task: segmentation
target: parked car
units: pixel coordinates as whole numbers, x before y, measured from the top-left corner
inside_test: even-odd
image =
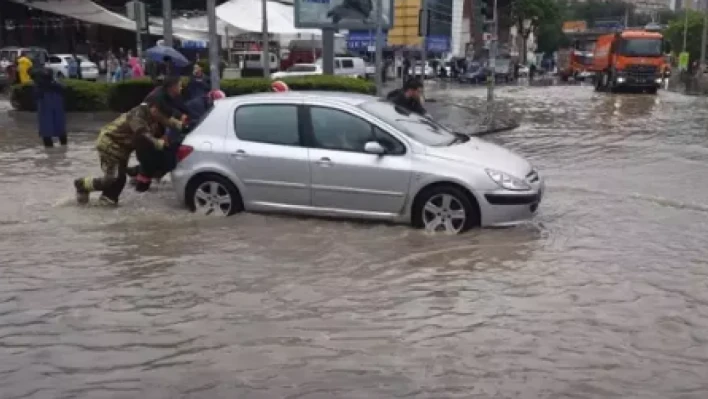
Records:
[[[319,65],[315,64],[294,64],[285,71],[276,72],[271,75],[272,79],[280,79],[288,77],[303,76],[322,75],[323,73],[322,69]]]
[[[57,79],[69,78],[69,64],[74,55],[68,54],[53,54],[49,56],[49,62],[48,66],[53,72]],[[99,75],[99,70],[97,65],[93,62],[89,60],[87,56],[81,55],[76,56],[81,59],[81,73],[82,79],[94,81],[98,79]]]
[[[46,64],[48,61],[49,54],[44,48],[38,47],[5,47],[0,49],[0,66],[6,67],[14,63],[22,55],[26,55],[36,64]]]
[[[472,62],[474,63],[470,63],[465,73],[460,74],[459,78],[460,82],[467,83],[480,83],[486,81],[490,73],[488,68],[482,64],[477,62]]]
[[[417,61],[414,66],[409,68],[409,74],[412,76],[420,76],[424,75],[425,78],[428,79],[435,77],[435,73],[433,68],[430,62],[423,63],[422,61]]]
[[[332,92],[294,92],[240,95],[217,101],[209,114],[186,138],[178,150],[179,164],[171,175],[177,195],[190,210],[206,215],[228,216],[241,211],[270,211],[403,222],[431,230],[456,234],[475,226],[510,225],[529,219],[534,215],[543,195],[544,181],[527,160],[497,145],[449,130],[429,118],[409,112],[387,101],[368,95]]]
[[[8,71],[6,67],[4,69],[1,65],[0,68],[0,91],[1,91],[10,84],[10,76],[8,76]]]

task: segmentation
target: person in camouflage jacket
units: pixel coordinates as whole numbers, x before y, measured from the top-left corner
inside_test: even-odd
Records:
[[[157,149],[161,149],[168,145],[166,138],[158,138],[166,126],[175,129],[182,129],[182,123],[174,118],[164,115],[160,110],[159,104],[155,100],[147,99],[146,101],[123,114],[100,130],[96,145],[103,177],[89,177],[74,179],[78,203],[84,204],[88,202],[90,193],[94,191],[102,191],[100,202],[113,205],[117,205],[119,197],[125,186],[127,178],[126,170],[130,156],[140,142],[148,142]]]

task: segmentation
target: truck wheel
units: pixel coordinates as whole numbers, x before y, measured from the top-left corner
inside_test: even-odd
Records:
[[[605,87],[606,74],[602,73],[601,75],[595,78],[595,90],[599,92],[604,91]]]

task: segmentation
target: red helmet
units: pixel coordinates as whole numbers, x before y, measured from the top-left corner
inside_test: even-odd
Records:
[[[287,84],[279,80],[272,82],[271,87],[272,91],[277,92],[285,92],[289,91],[289,88]]]
[[[209,98],[213,101],[225,98],[226,96],[224,92],[220,90],[213,90],[208,93]]]

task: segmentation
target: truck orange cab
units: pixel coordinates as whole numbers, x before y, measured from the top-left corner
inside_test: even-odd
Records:
[[[665,62],[662,50],[663,46],[663,37],[660,33],[640,30],[626,30],[621,32],[604,35],[598,38],[595,46],[592,69],[596,72],[596,89],[613,91],[621,87],[645,90],[650,93],[656,93],[662,82],[662,72]]]

